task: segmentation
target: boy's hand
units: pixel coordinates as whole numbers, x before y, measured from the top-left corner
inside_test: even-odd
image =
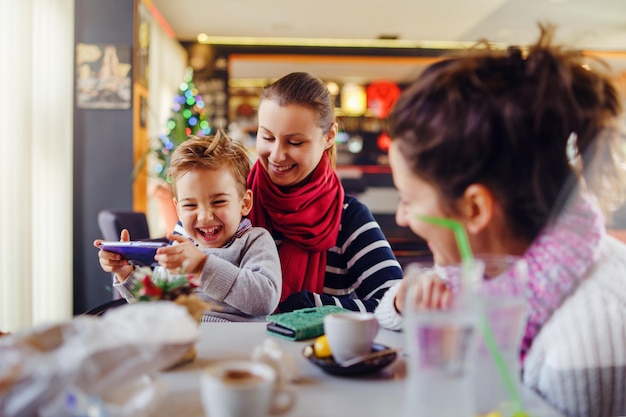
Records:
[[[116,276],[118,281],[123,282],[130,276],[134,269],[127,259],[123,259],[121,255],[101,249],[98,253],[99,261],[102,269],[106,272],[114,273]],[[120,241],[130,241],[129,231],[127,229],[123,229],[120,236]],[[93,242],[94,247],[99,248],[102,241],[102,239],[98,239]]]
[[[413,303],[414,307],[419,310],[436,309],[444,309],[449,308],[452,300],[452,294],[446,282],[433,273],[427,275],[423,275],[416,279],[414,288],[409,289],[406,278],[402,280],[395,299],[395,307],[401,314],[406,307],[405,302],[409,302]],[[407,300],[407,294],[410,294],[410,298]]]
[[[196,274],[201,272],[205,262],[207,255],[192,242],[187,238],[179,235],[167,234],[167,239],[171,241],[175,241],[179,244],[162,247],[158,249],[155,258],[159,263],[163,267],[173,274],[187,273],[192,274]]]

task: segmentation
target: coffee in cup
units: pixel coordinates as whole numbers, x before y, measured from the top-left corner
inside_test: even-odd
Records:
[[[262,417],[270,414],[278,414],[288,410],[293,405],[294,399],[293,393],[284,387],[278,387],[277,382],[277,374],[273,367],[265,363],[250,361],[222,361],[209,367],[200,375],[200,385],[202,402],[207,416],[212,417],[240,417],[257,416]]]
[[[247,384],[259,382],[263,382],[263,377],[248,370],[242,369],[226,369],[222,376],[222,381],[226,384]]]

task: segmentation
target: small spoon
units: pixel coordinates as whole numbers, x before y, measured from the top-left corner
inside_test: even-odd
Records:
[[[397,350],[392,348],[386,348],[386,349],[355,357],[345,361],[336,361],[340,366],[345,367],[349,367],[358,363],[364,362],[375,358],[387,355],[393,352],[397,352]]]

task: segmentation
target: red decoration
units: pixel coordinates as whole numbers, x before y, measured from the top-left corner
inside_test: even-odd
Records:
[[[163,294],[163,289],[159,287],[152,281],[150,276],[146,275],[142,280],[143,286],[140,291],[140,295],[159,297]]]
[[[388,152],[391,143],[391,139],[387,134],[386,132],[382,132],[378,137],[377,140],[377,144],[378,148],[384,152]]]
[[[255,113],[253,106],[248,103],[242,103],[236,108],[236,112],[237,116],[242,116],[240,117],[248,118],[252,117]]]
[[[400,88],[393,82],[385,80],[380,80],[374,82],[368,86],[366,91],[367,97],[367,107],[379,118],[385,118],[392,108],[401,93]]]

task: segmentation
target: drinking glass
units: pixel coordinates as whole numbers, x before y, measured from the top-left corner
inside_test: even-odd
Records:
[[[405,343],[408,355],[408,372],[405,399],[405,417],[475,417],[474,398],[472,388],[472,371],[478,335],[479,307],[470,291],[472,283],[479,282],[484,268],[482,261],[477,260],[453,268],[456,273],[446,279],[453,295],[451,304],[447,308],[435,310],[425,310],[415,302],[418,289],[424,280],[445,276],[448,269],[437,269],[430,263],[414,263],[407,266],[405,277],[407,288],[404,313],[405,323]]]
[[[498,411],[506,414],[522,407],[520,395],[521,390],[520,347],[529,312],[527,303],[528,279],[527,263],[521,258],[509,255],[479,255],[474,255],[473,262],[442,267],[421,263],[409,265],[406,272],[407,290],[405,305],[405,339],[409,357],[406,411],[406,416],[427,416],[432,415],[461,417]],[[421,281],[430,279],[434,275],[443,278],[450,288],[453,302],[448,308],[436,310],[424,310],[415,305],[415,293]]]
[[[521,393],[521,379],[520,348],[529,313],[526,295],[528,290],[528,275],[527,264],[522,258],[509,255],[475,255],[484,263],[484,275],[474,285],[473,291],[476,295],[481,311],[481,326],[488,325],[495,345],[501,357],[500,363],[492,354],[482,331],[475,354],[477,366],[473,368],[473,394],[478,414],[498,411],[504,415],[515,409],[516,401],[522,401],[511,396],[512,392]],[[503,379],[503,370],[511,377],[510,386]]]

